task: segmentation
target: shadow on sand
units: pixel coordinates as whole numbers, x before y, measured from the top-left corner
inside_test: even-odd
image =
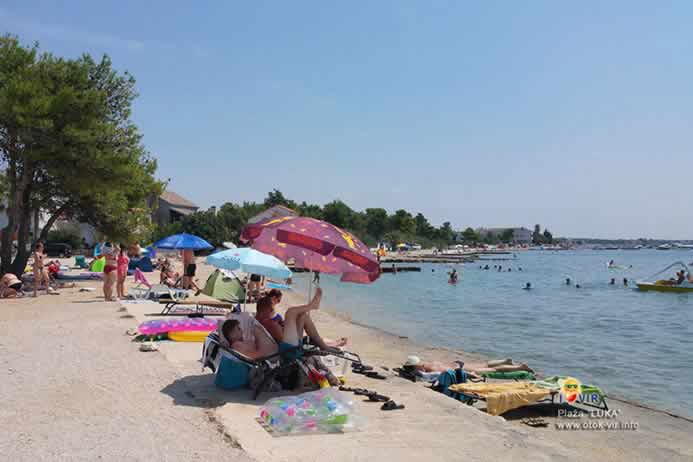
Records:
[[[192,375],[180,378],[163,388],[161,392],[173,398],[174,404],[178,405],[196,407],[206,409],[216,408],[228,403],[236,403],[262,406],[269,399],[275,397],[295,393],[287,390],[280,392],[273,393],[269,392],[262,393],[257,400],[253,400],[251,390],[245,389],[231,391],[221,389],[215,386],[214,381],[214,374],[210,373],[206,373],[198,375]]]

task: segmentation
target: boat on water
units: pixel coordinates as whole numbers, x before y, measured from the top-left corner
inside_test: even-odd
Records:
[[[682,262],[678,261],[668,266],[662,270],[649,277],[646,281],[636,281],[636,284],[639,290],[646,291],[673,292],[684,293],[689,292],[693,292],[693,276],[691,271],[691,267]],[[678,283],[675,279],[656,279],[664,273],[671,273],[671,270],[676,268],[680,271],[683,271],[685,277],[682,282]]]
[[[671,250],[672,248],[673,247],[669,244],[663,244],[656,247],[657,250]]]

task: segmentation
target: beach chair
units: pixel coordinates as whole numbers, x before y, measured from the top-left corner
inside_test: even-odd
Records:
[[[182,289],[174,289],[162,284],[158,284],[152,285],[147,279],[142,271],[138,268],[135,268],[134,279],[137,284],[132,290],[135,292],[133,296],[135,300],[143,301],[152,299],[157,300],[164,298],[167,300],[179,300],[188,297],[188,292]]]
[[[264,391],[278,391],[282,389],[294,389],[300,384],[304,377],[308,377],[311,381],[315,378],[304,361],[312,356],[335,356],[361,365],[361,359],[357,354],[344,351],[337,352],[331,351],[325,351],[313,345],[303,345],[265,357],[256,359],[251,359],[236,351],[222,346],[218,332],[211,332],[205,341],[202,352],[202,359],[203,369],[210,368],[215,375],[215,385],[223,389],[234,390],[244,388],[251,388],[254,401]],[[228,315],[227,319],[234,319],[239,321],[245,340],[254,341],[255,326],[260,326],[259,332],[276,343],[269,333],[248,313],[242,312]]]
[[[175,316],[179,315],[198,316],[225,316],[231,312],[241,311],[239,303],[228,302],[216,300],[188,300],[168,299],[164,300],[160,299],[159,303],[164,306],[159,314],[163,316]]]

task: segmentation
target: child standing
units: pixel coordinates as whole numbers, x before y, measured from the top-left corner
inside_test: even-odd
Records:
[[[129,263],[129,259],[125,250],[126,246],[121,244],[120,250],[117,261],[117,297],[122,299],[126,297],[125,290],[124,286],[127,275]]]

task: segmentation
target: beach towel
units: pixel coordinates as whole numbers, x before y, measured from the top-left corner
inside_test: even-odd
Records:
[[[535,380],[535,375],[527,371],[495,372],[481,372],[480,375],[487,378],[497,379],[512,380]]]
[[[467,383],[452,385],[450,391],[458,393],[471,397],[479,397],[485,400],[487,404],[487,412],[491,415],[500,415],[510,410],[533,404],[540,400],[545,398],[552,393],[549,389],[541,388],[534,384],[523,382],[490,384],[486,383]]]
[[[432,388],[435,390],[460,400],[460,395],[451,391],[451,386],[458,384],[467,383],[467,376],[463,369],[452,370],[454,369],[448,369],[444,372],[440,373]]]

